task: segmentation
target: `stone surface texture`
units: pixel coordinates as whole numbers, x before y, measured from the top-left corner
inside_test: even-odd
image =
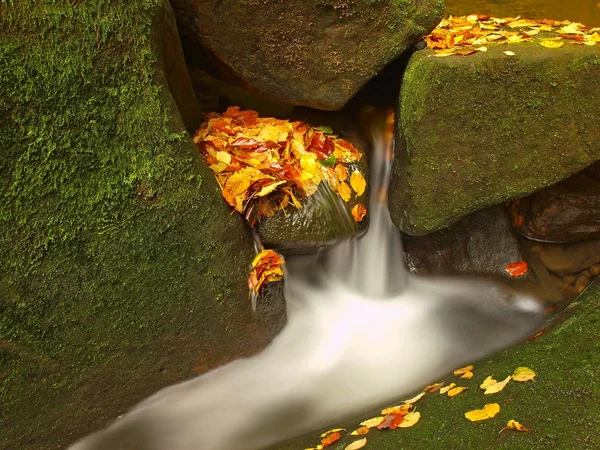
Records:
[[[188,62],[193,66],[207,63],[222,78],[277,100],[294,104],[329,110],[339,109],[371,78],[437,25],[442,16],[444,7],[443,0],[229,0],[222,1],[172,0]]]
[[[506,45],[490,45],[487,52],[478,52],[467,57],[455,56],[443,58],[431,57],[433,50],[418,51],[412,57],[403,77],[398,109],[396,156],[390,196],[391,217],[402,231],[415,235],[425,234],[448,226],[471,212],[512,199],[528,195],[542,188],[556,183],[580,171],[600,159],[600,111],[595,100],[600,96],[600,46],[578,46],[568,43],[558,49],[546,49],[535,42]],[[502,52],[512,50],[516,56],[509,57]]]
[[[125,2],[40,2],[29,0],[0,3],[0,199],[0,363],[3,372],[0,378],[0,449],[62,449],[79,437],[109,423],[135,403],[160,388],[264,347],[283,322],[268,312],[266,323],[253,319],[246,283],[254,246],[248,230],[237,215],[231,215],[208,168],[203,164],[186,130],[174,98],[194,98],[181,84],[182,95],[170,93],[168,79],[185,79],[181,57],[165,54],[179,47],[170,4],[164,0],[136,0]]]

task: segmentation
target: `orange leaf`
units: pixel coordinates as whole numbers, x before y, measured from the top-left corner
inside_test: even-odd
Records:
[[[353,217],[356,222],[361,222],[367,213],[367,209],[364,204],[360,203],[358,203],[352,208],[351,212]]]
[[[338,432],[334,432],[329,434],[324,438],[323,438],[320,444],[322,449],[334,443],[339,440],[343,436]]]
[[[527,262],[523,261],[518,261],[520,262],[515,262],[511,263],[506,266],[506,270],[511,276],[515,277],[519,277],[524,275],[528,270],[528,266]]]
[[[404,414],[393,413],[384,417],[384,420],[376,427],[381,430],[384,429],[394,429],[398,427],[404,420]]]
[[[368,433],[370,429],[369,427],[363,426],[354,431],[349,434],[352,435],[364,435]]]
[[[334,169],[337,178],[340,182],[345,181],[348,179],[348,175],[347,170],[345,166],[341,164],[337,164]]]

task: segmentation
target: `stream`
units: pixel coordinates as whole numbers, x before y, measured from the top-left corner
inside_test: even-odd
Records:
[[[371,157],[371,195],[368,207],[371,226],[363,236],[345,241],[330,251],[288,258],[284,279],[288,318],[286,327],[263,352],[250,358],[237,360],[197,378],[163,389],[140,404],[106,429],[88,437],[73,446],[71,450],[252,450],[272,446],[282,441],[350,419],[410,396],[453,370],[526,338],[543,322],[542,306],[529,294],[513,292],[503,285],[485,278],[416,278],[405,271],[400,234],[391,221],[386,205],[392,150],[381,122],[375,121]]]

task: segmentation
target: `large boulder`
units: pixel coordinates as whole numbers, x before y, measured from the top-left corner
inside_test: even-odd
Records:
[[[167,0],[154,1],[51,3],[28,0],[0,4],[0,117],[0,266],[0,362],[3,372],[0,381],[0,448],[56,449],[105,424],[157,389],[263,348],[281,325],[281,309],[277,319],[268,313],[268,324],[253,320],[246,283],[253,252],[252,240],[244,223],[224,202],[210,170],[203,164],[187,132],[168,87],[167,72],[185,80],[181,64],[165,53],[178,49],[172,14]],[[175,96],[190,101],[194,93],[184,92]],[[188,125],[193,129],[193,101]]]
[[[434,27],[442,17],[444,7],[443,0],[374,0],[295,0],[277,1],[229,0],[224,1],[172,0],[188,61],[191,65],[201,65],[210,60],[212,69],[223,78],[277,100],[294,104],[329,110],[339,109],[370,79]]]
[[[525,196],[577,173],[600,158],[600,111],[594,99],[600,97],[600,46],[574,45],[568,42],[559,49],[544,48],[536,42],[502,45],[488,45],[488,51],[467,56],[433,57],[433,50],[418,51],[411,58],[402,80],[397,128],[397,150],[390,196],[390,212],[395,223],[405,232],[414,235],[425,234],[450,225],[471,212],[512,199]],[[512,51],[516,56],[507,56],[504,51]]]
[[[600,238],[600,164],[595,164],[583,171],[555,185],[536,192],[530,196],[515,200],[511,205],[515,224],[522,235],[530,239],[548,242],[575,242]]]
[[[348,433],[358,428],[360,421],[376,416],[378,412],[366,411],[362,418],[349,422],[334,425],[345,428],[344,436],[333,448],[344,449],[350,442],[367,437],[367,449],[393,450],[403,448],[426,450],[469,448],[488,449],[525,449],[554,447],[558,448],[597,449],[600,445],[600,394],[598,387],[600,380],[600,355],[597,336],[600,331],[600,282],[594,282],[579,298],[578,302],[555,319],[542,336],[475,363],[473,379],[466,380],[450,374],[444,381],[446,385],[452,382],[469,389],[452,398],[438,393],[428,394],[414,405],[421,415],[419,422],[412,427],[380,431],[372,428],[366,436],[352,436]],[[479,386],[487,376],[493,375],[496,380],[503,380],[521,366],[529,367],[537,373],[535,380],[526,383],[510,381],[501,393],[485,395]],[[500,413],[491,419],[474,422],[467,420],[464,415],[468,411],[481,408],[487,403],[499,403]],[[279,450],[313,447],[320,441],[319,431],[311,435],[296,439],[287,444],[277,446]],[[512,418],[532,430],[528,433],[509,430],[501,431]]]

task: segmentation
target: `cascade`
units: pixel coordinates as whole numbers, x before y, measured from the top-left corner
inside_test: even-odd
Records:
[[[425,278],[410,276],[405,270],[400,234],[391,221],[386,204],[392,152],[390,141],[380,126],[374,134],[371,162],[371,193],[369,203],[370,226],[363,236],[345,241],[329,251],[313,255],[289,257],[285,269],[284,287],[289,323],[264,351],[250,358],[237,360],[194,379],[164,389],[144,401],[104,430],[89,436],[73,446],[70,450],[252,450],[268,447],[298,435],[337,424],[346,419],[357,417],[411,395],[457,368],[524,339],[543,322],[542,307],[536,299],[525,293],[517,293],[488,279],[467,277]]]

